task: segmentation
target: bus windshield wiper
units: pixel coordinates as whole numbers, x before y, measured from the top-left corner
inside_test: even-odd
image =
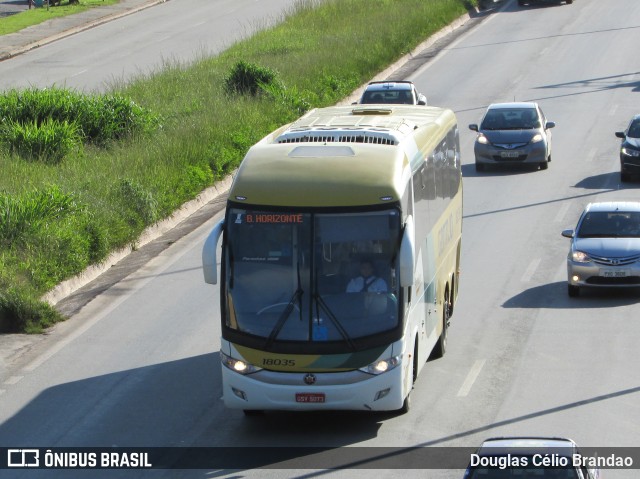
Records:
[[[304,292],[300,286],[294,293],[291,299],[278,319],[276,324],[270,334],[265,344],[265,349],[269,349],[271,345],[278,335],[291,314],[297,302],[298,304]],[[300,306],[299,305],[300,314],[302,314]]]
[[[302,316],[301,298],[304,292],[301,286],[300,271],[300,266],[298,261],[297,268],[297,288],[278,320],[270,334],[265,344],[265,349],[269,349],[273,342],[277,337],[290,315],[297,302],[301,320]]]
[[[357,350],[355,343],[353,341],[338,319],[328,306],[321,296],[317,292],[313,294],[313,298],[320,307],[327,315],[338,331],[345,340],[349,346],[353,351]]]

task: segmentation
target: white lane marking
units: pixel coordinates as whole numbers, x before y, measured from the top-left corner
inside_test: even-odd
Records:
[[[88,69],[83,69],[85,70],[82,70],[70,76],[71,77],[76,77],[83,74],[84,73],[88,71]]]
[[[486,361],[484,358],[480,360],[476,360],[468,374],[465,380],[457,394],[457,397],[463,397],[467,396],[471,388],[476,380],[484,365]]]
[[[522,282],[528,282],[533,276],[539,265],[541,261],[541,258],[533,259],[525,271],[521,279]]]
[[[592,147],[587,155],[586,160],[587,161],[592,161],[594,160],[596,156],[597,150],[595,147]]]
[[[616,103],[614,103],[611,108],[609,112],[610,117],[611,116],[615,116],[616,113],[618,109],[618,104]]]
[[[5,380],[4,384],[9,385],[13,385],[19,382],[25,376],[12,376]]]
[[[567,268],[566,261],[561,264],[561,265],[558,269],[554,277],[554,282],[559,282],[568,280],[567,279]]]
[[[571,205],[571,203],[567,202],[565,202],[558,211],[554,219],[555,223],[559,223],[564,220],[565,217]]]

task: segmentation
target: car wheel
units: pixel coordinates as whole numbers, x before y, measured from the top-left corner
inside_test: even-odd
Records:
[[[485,165],[480,163],[476,163],[475,166],[476,171],[480,172],[485,170]]]
[[[569,297],[578,297],[580,292],[580,288],[579,287],[574,285],[568,284],[568,293]]]
[[[629,173],[622,171],[620,175],[621,182],[626,182],[630,181],[630,177]]]
[[[566,0],[567,5],[568,4],[572,4],[573,2],[573,0]]]
[[[545,162],[540,163],[540,170],[546,170],[548,167],[548,161],[543,161]]]

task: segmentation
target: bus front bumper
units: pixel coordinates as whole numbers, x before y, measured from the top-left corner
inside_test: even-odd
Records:
[[[282,373],[263,370],[249,375],[241,375],[222,365],[223,391],[223,400],[226,407],[234,409],[253,410],[291,410],[295,411],[338,410],[388,411],[401,409],[404,399],[403,389],[402,364],[397,367],[380,375],[372,375],[359,371],[336,373],[314,373],[315,381],[312,385],[305,383],[305,373]]]

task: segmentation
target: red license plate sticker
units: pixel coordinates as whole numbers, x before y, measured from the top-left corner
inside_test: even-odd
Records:
[[[325,393],[296,393],[296,402],[301,403],[325,403]]]

